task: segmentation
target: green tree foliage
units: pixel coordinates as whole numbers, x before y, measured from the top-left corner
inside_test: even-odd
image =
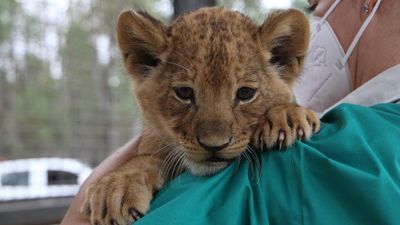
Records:
[[[13,17],[19,8],[19,7],[18,3],[14,0],[9,0],[5,1],[0,1],[0,43],[2,43],[10,38],[11,33],[13,26]]]
[[[26,69],[29,73],[29,78],[23,88],[20,87],[16,99],[16,126],[20,140],[25,140],[20,143],[20,147],[14,150],[19,155],[24,155],[24,157],[34,157],[42,153],[43,150],[52,148],[53,154],[57,153],[58,143],[62,143],[63,126],[59,126],[58,120],[62,112],[58,111],[56,107],[58,104],[58,93],[55,87],[55,81],[50,77],[49,63],[32,54],[27,54],[25,57]]]

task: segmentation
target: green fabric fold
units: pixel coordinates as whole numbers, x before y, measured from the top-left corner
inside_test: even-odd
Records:
[[[234,163],[219,173],[209,177],[197,177],[186,172],[166,185],[156,196],[147,215],[135,223],[135,225],[226,225],[348,225],[389,225],[400,224],[400,105],[390,104],[381,104],[369,108],[347,104],[342,104],[332,110],[321,119],[323,128],[308,141],[297,141],[291,148],[284,151],[270,151],[260,154],[261,165],[252,170],[255,164],[242,159],[241,164]]]

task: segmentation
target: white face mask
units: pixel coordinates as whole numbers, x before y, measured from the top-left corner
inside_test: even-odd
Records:
[[[375,14],[382,0],[378,0],[374,8],[363,24],[354,38],[347,52],[344,51],[335,33],[326,19],[342,0],[336,0],[322,18],[314,17],[311,23],[311,34],[310,47],[305,62],[304,70],[300,76],[298,81],[294,88],[296,99],[299,104],[312,109],[318,112],[322,112],[343,98],[352,91],[351,77],[347,62],[353,50],[356,46],[362,35]]]

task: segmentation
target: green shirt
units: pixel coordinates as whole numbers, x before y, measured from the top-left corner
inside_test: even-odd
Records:
[[[198,225],[202,224],[217,225],[358,225],[385,225],[400,224],[400,105],[392,104],[382,104],[369,108],[343,103],[322,117],[322,129],[309,140],[295,143],[291,148],[284,151],[270,151],[260,154],[261,164],[257,165],[256,160],[251,163],[243,159],[240,164],[234,163],[214,176],[206,177],[196,177],[188,173],[184,173],[168,184],[156,196],[147,215],[134,225]]]

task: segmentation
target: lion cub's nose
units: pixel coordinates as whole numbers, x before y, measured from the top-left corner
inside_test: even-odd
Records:
[[[231,138],[229,138],[229,140],[223,144],[219,145],[214,144],[210,144],[202,140],[198,137],[197,136],[198,143],[207,151],[213,153],[217,152],[227,147],[229,144],[231,140]]]

